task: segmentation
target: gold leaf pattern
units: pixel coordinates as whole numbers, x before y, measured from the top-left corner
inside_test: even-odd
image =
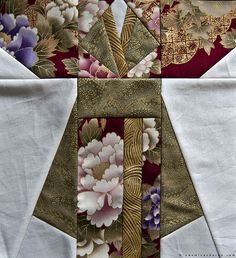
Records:
[[[124,142],[125,146],[124,161],[124,195],[123,218],[123,258],[141,258],[141,245],[142,241],[141,232],[141,205],[142,187],[141,188],[142,179],[142,119],[125,119],[125,125]]]
[[[82,39],[80,39],[80,46],[104,65],[111,71],[116,74],[119,74],[117,66],[115,60],[113,56],[113,53],[108,36],[106,31],[105,26],[103,19],[99,19],[96,23],[90,30],[88,34]]]
[[[113,54],[119,73],[120,77],[124,76],[128,71],[128,69],[124,55],[123,49],[121,43],[121,41],[118,35],[114,18],[111,8],[109,7],[104,13],[102,17],[103,17],[103,19],[107,34],[109,39]]]
[[[127,11],[123,26],[123,28],[121,34],[121,42],[123,49],[123,50],[125,53],[127,49],[129,44],[130,38],[132,34],[135,23],[137,19],[137,17],[134,13],[129,7],[127,10]]]
[[[161,89],[160,83],[160,79],[98,79],[82,78],[78,80],[78,114],[80,118],[107,117],[157,117],[160,109],[161,102],[159,97]]]
[[[161,238],[169,234],[179,228],[204,215],[203,214],[200,204],[183,157],[174,132],[164,103],[162,105],[162,151],[161,184]]]

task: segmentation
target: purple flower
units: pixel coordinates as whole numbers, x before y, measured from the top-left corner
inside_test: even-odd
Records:
[[[160,187],[156,188],[152,186],[150,189],[149,194],[144,196],[143,199],[144,203],[145,202],[151,201],[151,209],[148,214],[145,218],[143,222],[142,227],[144,229],[149,229],[151,230],[160,229]]]
[[[0,14],[0,31],[5,35],[8,40],[0,39],[0,48],[4,49],[14,57],[20,62],[27,67],[30,68],[36,63],[38,59],[37,54],[33,49],[37,44],[37,30],[29,28],[29,23],[28,18],[24,15],[19,15],[15,18],[13,14]]]

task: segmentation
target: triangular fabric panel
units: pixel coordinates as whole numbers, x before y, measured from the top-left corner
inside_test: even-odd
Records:
[[[1,197],[0,210],[1,210],[0,219],[1,232],[0,239],[0,254],[1,258],[15,258],[18,252],[22,242],[35,205],[43,186],[66,126],[70,114],[76,98],[76,80],[71,79],[67,80],[8,80],[0,82],[0,156],[0,193]]]
[[[146,57],[149,54],[155,50],[159,45],[157,41],[144,25],[139,19],[137,19],[135,24],[133,30],[129,43],[129,45],[126,52],[125,51],[125,55],[129,69],[130,70]]]
[[[187,257],[195,257],[196,255],[202,257],[219,257],[210,233],[206,222],[204,217],[201,217],[184,226],[170,234],[161,239],[161,258],[166,258]]]
[[[75,198],[77,191],[77,161],[78,157],[77,152],[77,111],[76,106],[73,109],[65,131],[58,149],[41,193],[34,211],[34,216],[39,218],[73,237],[76,237],[77,231],[76,213],[75,211],[77,206]]]
[[[235,136],[236,122],[236,79],[207,79],[203,80],[195,79],[163,79],[162,94],[165,103],[175,132],[196,190],[208,224],[219,253],[226,255],[235,254],[236,249],[236,209],[235,194],[236,196],[236,175],[235,171],[236,163],[235,155],[236,151],[236,140]]]
[[[127,10],[128,6],[127,5],[124,1],[125,0],[115,0],[111,5],[111,7],[113,14],[116,25],[116,26],[118,33],[119,37],[121,34],[121,33],[123,26],[126,15]]]
[[[235,48],[228,54],[217,63],[202,76],[202,78],[230,78],[236,77],[236,48]]]
[[[34,79],[39,78],[27,68],[5,51],[4,50],[0,48],[0,79],[27,79],[31,78]]]
[[[100,62],[104,65],[115,74],[119,74],[113,55],[113,54],[109,41],[108,37],[103,20],[101,17],[96,23],[90,30],[88,34],[82,39],[80,39],[80,46],[85,49],[88,53],[92,55]]]
[[[47,258],[76,258],[76,239],[69,236],[63,232],[40,220],[34,217],[32,217],[28,227],[27,232],[24,238],[23,243],[17,258],[40,258],[38,257]]]
[[[161,235],[162,237],[167,235],[179,228],[200,217],[203,216],[202,210],[187,168],[178,143],[169,118],[164,102],[162,105],[162,151],[161,184]]]

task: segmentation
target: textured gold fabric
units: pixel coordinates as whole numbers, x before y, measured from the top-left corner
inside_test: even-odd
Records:
[[[41,193],[36,205],[33,215],[68,234],[71,236],[76,238],[77,231],[76,206],[77,173],[77,112],[76,105],[73,109],[65,131],[62,139],[53,162]]]
[[[79,43],[81,47],[94,57],[111,71],[116,74],[119,74],[117,66],[114,58],[113,53],[105,26],[104,22],[102,18],[100,18],[96,23],[90,30],[88,34],[82,40],[81,38]]]
[[[118,35],[114,18],[111,8],[110,6],[103,15],[104,24],[106,29],[112,50],[114,58],[116,62],[117,67],[119,72],[119,76],[121,77],[125,75],[128,71],[128,67],[126,62],[122,46],[121,41]]]
[[[162,105],[162,156],[161,179],[161,238],[190,222],[204,215],[203,214],[199,201],[192,182],[178,143],[169,118],[164,102]]]
[[[159,45],[158,41],[153,36],[142,23],[139,19],[137,19],[130,39],[129,44],[129,45],[125,54],[129,70],[130,70],[146,57],[149,54],[155,50]]]
[[[141,258],[141,245],[142,241],[141,232],[141,214],[142,180],[142,143],[143,139],[142,134],[142,119],[125,119],[124,136],[124,142],[125,146],[124,155],[124,194],[123,217],[123,258]]]
[[[161,89],[160,84],[160,79],[85,79],[78,79],[78,114],[80,118],[107,117],[157,117],[161,106],[160,93]]]
[[[84,38],[80,39],[80,46],[115,74],[119,77],[123,77],[135,66],[149,54],[155,50],[159,45],[158,41],[145,26],[129,7],[128,7],[123,26],[120,39],[119,38],[111,7],[109,7],[90,30]]]

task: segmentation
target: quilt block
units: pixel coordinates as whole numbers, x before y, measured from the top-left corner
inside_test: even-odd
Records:
[[[155,0],[0,0],[0,254],[0,258],[123,258],[236,257],[235,153],[236,149],[235,131],[236,101],[236,32],[236,1]]]

